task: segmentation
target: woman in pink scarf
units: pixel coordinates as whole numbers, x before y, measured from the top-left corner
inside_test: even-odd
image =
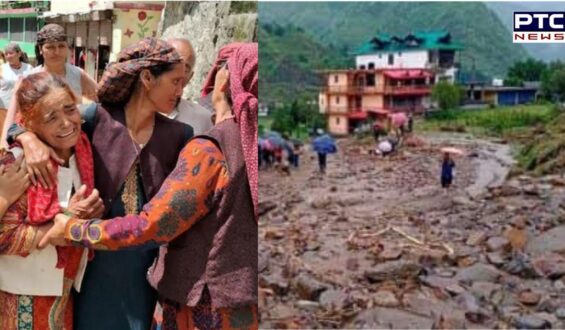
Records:
[[[222,49],[203,89],[204,96],[210,94],[216,113],[216,126],[205,135],[196,137],[182,150],[176,167],[163,184],[159,192],[143,209],[140,215],[129,215],[104,221],[98,219],[82,220],[60,214],[56,216],[54,225],[39,245],[58,243],[62,239],[95,249],[115,250],[149,244],[163,244],[158,259],[148,272],[148,280],[159,293],[163,309],[163,329],[229,329],[237,328],[258,329],[257,296],[257,185],[258,47],[256,43],[230,45]]]

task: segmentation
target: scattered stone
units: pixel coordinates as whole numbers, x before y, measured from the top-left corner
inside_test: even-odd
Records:
[[[486,282],[495,282],[502,276],[502,272],[501,272],[493,266],[479,263],[469,267],[461,269],[459,271],[455,277],[457,280],[467,282],[481,281]]]
[[[324,308],[332,310],[342,310],[348,306],[352,304],[352,299],[350,295],[343,290],[335,290],[332,289],[325,291],[321,294],[319,299],[320,303]]]
[[[565,290],[565,283],[561,280],[556,280],[554,283],[554,285],[555,289],[559,291],[561,290]]]
[[[403,252],[404,251],[400,248],[396,246],[394,246],[390,244],[385,244],[384,247],[383,251],[382,251],[378,254],[379,259],[386,260],[394,260],[399,259]]]
[[[328,288],[327,286],[314,278],[312,276],[305,273],[301,273],[295,280],[295,286],[298,293],[301,298],[305,300],[317,301],[323,291],[327,290]]]
[[[489,262],[494,265],[499,266],[505,263],[505,260],[503,256],[498,252],[491,252],[486,255]]]
[[[332,202],[331,198],[327,196],[319,196],[321,197],[316,197],[311,200],[310,204],[312,208],[317,209],[322,209],[328,207]]]
[[[483,231],[475,231],[477,232],[472,232],[469,236],[466,242],[466,244],[472,246],[476,246],[480,245],[485,241],[487,237],[487,233]]]
[[[350,271],[357,271],[359,268],[359,262],[357,258],[348,258],[346,261],[346,269]]]
[[[432,328],[435,329],[467,329],[466,321],[464,315],[462,317],[457,314],[441,314],[435,322]]]
[[[259,273],[261,273],[267,270],[269,266],[269,258],[268,253],[264,252],[265,253],[260,253],[258,260],[258,269]]]
[[[383,263],[378,265],[372,269],[365,272],[365,277],[370,281],[374,282],[378,282],[388,280],[395,280],[413,278],[417,277],[421,270],[422,270],[422,266],[420,264],[413,261],[403,260],[397,261],[391,261]]]
[[[518,329],[550,329],[551,325],[548,321],[533,315],[524,315],[526,316],[521,316],[515,319],[514,324],[514,326]]]
[[[301,309],[306,310],[313,312],[315,312],[320,306],[320,304],[314,301],[304,300],[298,300],[296,303],[297,307]]]
[[[375,304],[375,305],[383,307],[396,307],[400,305],[400,303],[396,297],[393,292],[387,291],[382,290],[377,292],[373,295],[373,300]]]
[[[557,309],[555,313],[556,316],[560,319],[565,319],[565,307],[563,307],[558,309]]]
[[[496,251],[507,250],[510,246],[510,241],[507,239],[503,237],[492,237],[487,240],[486,245],[488,250],[491,251]]]
[[[419,278],[422,283],[431,287],[434,288],[444,289],[451,285],[455,285],[458,281],[452,278],[448,278],[437,276],[432,275],[430,276],[420,276]]]
[[[501,288],[501,285],[499,284],[488,282],[482,282],[478,281],[480,282],[475,282],[472,284],[471,291],[477,298],[481,299],[485,299],[489,300],[493,293]]]
[[[556,227],[538,236],[533,239],[527,244],[526,251],[531,254],[540,254],[550,252],[562,253],[565,252],[565,239],[563,239],[565,236],[565,225],[561,225],[563,226]]]
[[[464,293],[466,290],[464,288],[457,284],[452,284],[450,285],[449,285],[444,289],[448,292],[455,295]]]
[[[276,273],[275,274],[263,275],[259,276],[259,283],[261,287],[265,287],[270,289],[278,295],[282,296],[286,295],[289,291],[289,284],[287,280],[283,278],[280,274]]]
[[[434,322],[431,318],[424,317],[400,310],[389,308],[378,307],[363,311],[356,316],[352,323],[346,326],[346,328],[358,328],[367,329],[384,328],[411,329],[431,329]]]
[[[528,291],[522,291],[518,296],[518,300],[522,303],[526,305],[537,305],[539,302],[541,298],[541,294],[527,290]]]
[[[468,267],[473,265],[477,263],[477,258],[476,258],[472,256],[467,256],[469,257],[466,257],[459,259],[457,263],[459,267]]]
[[[504,265],[503,269],[507,272],[514,275],[518,275],[525,278],[536,278],[540,276],[530,261],[527,255],[523,254],[515,254],[512,258],[508,263]]]
[[[470,293],[465,292],[457,296],[456,300],[460,307],[465,310],[465,317],[470,321],[474,323],[482,323],[488,316],[485,310],[481,308],[479,303],[476,297]]]
[[[558,254],[548,254],[535,258],[532,263],[535,270],[539,275],[553,279],[559,278],[565,275],[565,258]]]
[[[258,215],[261,216],[265,215],[276,208],[277,208],[277,203],[276,203],[272,201],[263,201],[258,203]]]

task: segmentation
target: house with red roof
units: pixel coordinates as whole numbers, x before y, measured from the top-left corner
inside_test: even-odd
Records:
[[[335,135],[347,135],[361,124],[395,112],[420,113],[431,106],[430,96],[433,85],[441,80],[454,81],[457,73],[456,54],[463,46],[453,42],[447,31],[425,33],[421,32],[410,34],[404,37],[391,37],[380,34],[359,47],[355,54],[356,67],[352,69],[322,71],[326,83],[319,95],[319,108],[328,118],[328,131]]]

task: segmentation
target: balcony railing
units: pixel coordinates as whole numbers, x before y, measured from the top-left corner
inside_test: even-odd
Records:
[[[324,93],[345,94],[362,94],[379,93],[383,93],[382,87],[374,86],[326,86],[323,90]]]
[[[417,95],[432,93],[431,92],[432,85],[410,85],[408,86],[386,86],[384,89],[384,94],[402,95],[418,94]]]
[[[345,114],[349,112],[351,108],[345,105],[329,105],[325,107],[326,113],[333,114]]]

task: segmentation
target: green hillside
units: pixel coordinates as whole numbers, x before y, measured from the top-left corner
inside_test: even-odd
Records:
[[[452,35],[454,41],[462,44],[465,48],[459,60],[462,66],[462,71],[468,75],[475,69],[476,76],[492,76],[503,77],[507,69],[513,62],[527,58],[527,53],[521,45],[512,43],[510,33],[501,22],[498,16],[483,3],[475,2],[438,3],[434,2],[421,3],[407,2],[386,3],[380,2],[312,2],[308,3],[286,2],[259,2],[259,11],[262,24],[277,24],[284,27],[297,26],[281,36],[261,29],[259,36],[261,47],[261,66],[262,90],[273,88],[272,83],[293,85],[312,82],[308,80],[286,80],[297,77],[309,79],[310,73],[305,74],[300,71],[325,62],[343,62],[344,53],[353,51],[360,45],[379,33],[402,36],[410,32],[440,30],[448,30]],[[351,66],[354,60],[351,55],[346,61]],[[273,64],[278,67],[282,64],[282,70],[274,70]],[[285,58],[283,64],[277,57]],[[268,95],[277,95],[272,90]]]

